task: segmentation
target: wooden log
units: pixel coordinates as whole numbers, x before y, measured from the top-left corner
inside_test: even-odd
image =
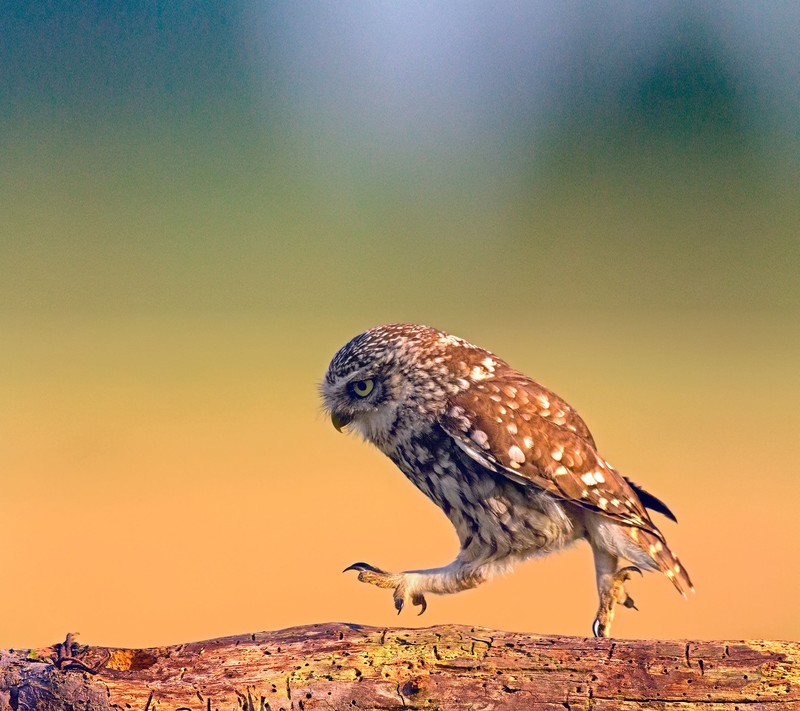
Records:
[[[148,649],[107,648],[79,645],[69,635],[65,643],[50,648],[0,651],[0,710],[5,711],[124,711],[266,711],[326,709],[520,709],[544,710],[583,709],[778,709],[800,707],[800,643],[772,641],[727,641],[719,642],[597,639],[523,634],[451,625],[423,629],[377,628],[331,623]]]

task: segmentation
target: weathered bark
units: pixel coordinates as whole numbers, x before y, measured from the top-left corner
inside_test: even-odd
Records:
[[[82,646],[71,641],[45,649],[0,651],[0,710],[5,711],[62,711],[126,709],[145,711],[208,711],[212,710],[277,711],[284,709],[605,709],[671,709],[800,708],[800,644],[770,641],[706,642],[590,639],[531,635],[457,626],[443,626],[424,629],[381,629],[344,624],[323,624],[173,646],[136,650]]]

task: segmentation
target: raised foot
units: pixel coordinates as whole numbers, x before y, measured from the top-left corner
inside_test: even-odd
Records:
[[[609,585],[601,591],[597,616],[592,626],[592,630],[595,637],[610,637],[610,632],[616,605],[619,604],[627,608],[638,610],[633,599],[625,592],[624,583],[628,581],[634,572],[643,575],[641,570],[634,566],[628,566],[617,571],[610,579]]]
[[[418,615],[422,615],[427,610],[427,603],[423,594],[409,589],[407,576],[403,573],[390,573],[363,562],[359,562],[346,567],[343,572],[353,570],[358,571],[358,580],[381,588],[393,590],[394,605],[399,615],[409,601],[415,606],[422,607]]]

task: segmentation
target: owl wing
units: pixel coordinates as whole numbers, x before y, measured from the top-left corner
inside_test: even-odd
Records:
[[[624,477],[599,456],[586,426],[576,413],[535,381],[518,374],[511,377],[498,377],[475,383],[468,389],[450,398],[438,421],[445,431],[466,454],[486,467],[518,482],[538,487],[558,497],[602,514],[620,523],[646,530],[662,538],[635,492]]]

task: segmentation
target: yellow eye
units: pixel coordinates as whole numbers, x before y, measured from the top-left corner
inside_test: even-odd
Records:
[[[367,379],[353,382],[350,386],[352,393],[359,398],[365,398],[374,390],[374,379]]]

